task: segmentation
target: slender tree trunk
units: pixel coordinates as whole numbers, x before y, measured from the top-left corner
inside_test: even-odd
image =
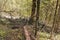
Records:
[[[35,14],[36,6],[36,0],[33,0],[32,3],[32,11],[31,16],[29,22],[31,25],[33,23]]]
[[[38,29],[37,31],[38,27],[38,26],[39,14],[40,4],[40,0],[33,0],[32,3],[33,3],[32,8],[32,13],[30,18],[29,23],[33,23],[34,19],[34,16],[36,18],[35,23],[35,32],[34,36],[36,37]]]
[[[60,22],[60,4],[59,6],[58,13],[56,19],[56,23],[55,27],[56,25],[55,29],[55,33],[58,33],[59,31],[58,32],[59,28],[60,24],[59,26]]]
[[[40,0],[37,0],[36,5],[36,16],[35,27],[35,37],[36,37],[38,29],[38,25],[39,15],[40,4]]]
[[[54,40],[54,30],[56,26],[55,25],[56,19],[56,15],[58,6],[58,2],[60,1],[57,0],[55,12],[53,22],[52,28],[51,31],[52,29],[51,33],[51,37],[50,35],[51,40]]]
[[[60,24],[60,4],[59,4],[58,15],[58,24]]]

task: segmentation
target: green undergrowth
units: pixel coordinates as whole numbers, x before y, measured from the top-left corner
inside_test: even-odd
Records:
[[[37,39],[38,40],[50,40],[50,33],[42,32],[38,32]],[[54,37],[55,40],[60,40],[60,34],[56,34]]]
[[[37,40],[45,40],[49,39],[50,35],[48,33],[44,32],[38,32],[38,33],[37,37],[38,35]]]

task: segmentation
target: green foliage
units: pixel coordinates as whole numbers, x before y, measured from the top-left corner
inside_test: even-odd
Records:
[[[0,0],[0,10],[6,10],[6,11],[14,11],[14,12],[11,12],[11,15],[10,15],[10,12],[6,12],[6,13],[4,12],[4,13],[0,13],[0,16],[2,16],[2,14],[3,14],[4,17],[6,15],[6,16],[8,15],[13,17],[20,17],[21,16],[21,17],[25,17],[27,18],[30,17],[31,14],[31,11],[32,11],[32,0]],[[54,15],[55,7],[56,6],[56,0],[41,0],[41,3],[40,3],[40,11],[39,12],[41,13],[39,14],[39,21],[40,21],[46,24],[46,25],[49,25],[49,26],[52,25],[53,19],[54,16],[53,15]],[[39,38],[40,40],[44,40],[45,39],[45,40],[48,39],[50,35],[48,33],[39,33],[40,35],[39,36],[40,38]],[[6,34],[6,31],[0,29],[0,35],[1,37],[5,37]],[[2,24],[4,23],[4,24],[8,24],[9,22],[9,21],[3,18],[3,19],[0,19],[0,22]],[[22,34],[21,35],[19,34],[18,37],[21,38],[23,37]],[[7,14],[7,13],[9,13]],[[5,14],[4,13],[5,13]],[[3,26],[4,26],[4,25]]]
[[[0,36],[3,37],[7,34],[6,33],[5,31],[0,29]]]

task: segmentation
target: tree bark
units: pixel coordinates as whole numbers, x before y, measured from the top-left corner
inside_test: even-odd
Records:
[[[32,3],[33,3],[32,7],[32,11],[31,16],[29,22],[30,23],[32,24],[34,20],[35,20],[35,34],[34,35],[36,39],[36,37],[38,29],[37,31],[38,27],[38,26],[39,14],[40,4],[40,0],[33,0]],[[33,18],[35,17],[36,19]]]
[[[32,3],[32,11],[31,16],[29,22],[31,25],[33,23],[35,14],[36,6],[36,0],[33,0]]]
[[[38,29],[38,25],[39,15],[40,4],[40,0],[37,0],[36,5],[36,16],[35,27],[35,37],[36,37]]]

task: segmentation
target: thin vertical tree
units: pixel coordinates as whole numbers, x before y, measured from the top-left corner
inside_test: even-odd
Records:
[[[58,5],[59,0],[57,0],[56,4],[55,13],[54,14],[53,23],[51,31],[51,37],[50,35],[51,40],[54,40],[54,30],[56,26],[55,27],[56,17],[57,13]]]
[[[37,0],[36,5],[36,16],[35,27],[35,37],[36,37],[38,29],[38,25],[39,15],[40,4],[40,0]]]
[[[29,23],[33,23],[34,19],[35,20],[35,31],[34,36],[36,37],[38,29],[37,31],[38,27],[38,26],[39,14],[40,4],[40,0],[33,0],[32,3],[32,11],[31,16],[29,22]],[[35,17],[36,19],[33,18]]]
[[[59,9],[58,9],[58,24],[60,23],[60,4],[59,4]],[[59,25],[58,26],[59,26]]]
[[[32,24],[34,20],[34,18],[36,7],[36,0],[32,0],[32,10],[30,18],[29,23]]]

